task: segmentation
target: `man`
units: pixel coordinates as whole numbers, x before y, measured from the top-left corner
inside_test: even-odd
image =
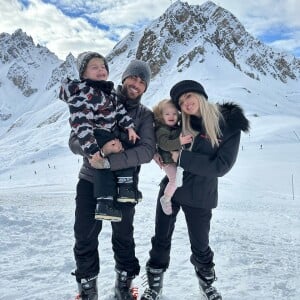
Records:
[[[141,97],[148,87],[150,82],[151,72],[147,63],[139,60],[134,60],[128,66],[122,76],[122,86],[118,86],[117,91],[118,98],[127,110],[130,117],[134,120],[136,132],[140,138],[133,147],[121,152],[122,146],[119,140],[109,141],[102,149],[105,158],[95,155],[91,158],[85,157],[75,136],[70,136],[69,145],[72,152],[84,156],[82,167],[79,174],[79,181],[77,185],[75,220],[74,230],[75,234],[74,253],[77,267],[75,274],[81,299],[88,300],[98,300],[97,277],[100,270],[98,248],[98,236],[102,228],[102,221],[94,220],[96,201],[93,195],[93,181],[95,168],[109,168],[113,171],[136,166],[135,180],[137,184],[141,164],[150,162],[155,152],[155,140],[153,124],[153,114],[148,108],[140,103]],[[135,210],[135,204],[126,203],[121,205],[122,217],[122,222],[112,222],[112,246],[114,253],[116,277],[115,290],[115,295],[118,300],[134,299],[130,292],[131,283],[135,276],[139,274],[140,268],[139,262],[135,255],[135,245],[133,235],[133,221]]]

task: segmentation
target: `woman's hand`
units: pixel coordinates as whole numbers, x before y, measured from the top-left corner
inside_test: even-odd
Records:
[[[102,151],[104,155],[105,156],[106,156],[112,153],[118,153],[124,151],[122,144],[119,139],[115,139],[108,142],[102,147]]]

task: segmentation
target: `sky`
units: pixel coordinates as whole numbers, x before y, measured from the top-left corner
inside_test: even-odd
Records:
[[[11,0],[0,0],[1,13],[0,24],[0,33],[5,32],[11,34],[16,30],[20,28],[33,38],[34,42],[46,47],[53,52],[61,59],[65,59],[70,52],[76,56],[83,51],[91,50],[106,55],[111,51],[116,43],[126,36],[130,31],[134,31],[144,27],[164,13],[167,8],[176,1],[164,0],[138,0],[132,1],[122,0]],[[278,50],[288,52],[300,58],[300,9],[299,0],[271,0],[251,1],[229,0],[213,1],[218,5],[228,10],[236,16],[250,34]],[[195,0],[188,0],[189,5],[200,5],[207,1]]]

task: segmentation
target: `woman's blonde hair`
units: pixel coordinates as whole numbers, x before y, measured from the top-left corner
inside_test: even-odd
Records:
[[[180,114],[178,110],[174,104],[171,99],[164,99],[159,102],[153,107],[154,118],[155,122],[157,122],[163,124],[165,123],[163,117],[163,110],[167,105],[171,106],[175,108],[177,112],[178,120],[180,115],[178,114]]]
[[[219,110],[218,105],[207,101],[203,95],[193,92],[189,92],[196,96],[199,102],[199,115],[202,119],[202,124],[204,128],[207,137],[211,143],[213,147],[219,145],[219,138],[221,137],[220,122],[222,118],[221,112]],[[183,134],[192,134],[194,137],[199,133],[191,127],[190,119],[190,115],[188,115],[181,111],[182,121],[182,126]],[[179,106],[181,101],[179,100]]]

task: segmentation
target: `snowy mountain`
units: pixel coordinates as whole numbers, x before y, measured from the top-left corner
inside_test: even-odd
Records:
[[[116,76],[113,78],[120,78],[121,74],[129,59],[136,57],[150,62],[153,75],[153,80],[145,100],[146,104],[151,105],[162,97],[166,97],[171,87],[177,79],[196,79],[203,83],[207,90],[211,99],[221,102],[225,99],[230,99],[242,104],[249,113],[257,115],[279,113],[285,113],[279,108],[289,103],[289,114],[297,114],[295,106],[299,97],[300,60],[285,53],[277,53],[271,48],[265,45],[246,32],[243,26],[231,13],[209,1],[202,5],[189,5],[184,2],[176,1],[162,16],[155,20],[145,29],[130,34],[116,45],[108,57],[111,69]],[[256,105],[259,101],[260,105]]]
[[[253,79],[259,80],[264,76],[271,76],[287,84],[289,79],[295,80],[300,78],[300,61],[290,55],[278,53],[254,38],[248,33],[240,22],[228,11],[209,1],[200,6],[196,5],[192,6],[185,2],[176,1],[164,14],[141,32],[131,33],[117,45],[109,56],[109,61],[123,54],[127,57],[137,57],[151,63],[153,77],[165,70],[173,69],[177,72],[182,72],[196,64],[198,68],[207,63],[211,55],[222,58],[233,67]]]
[[[285,53],[278,53],[254,38],[246,32],[243,26],[231,13],[209,1],[202,5],[190,5],[186,2],[176,1],[165,13],[142,30],[131,33],[116,45],[108,56],[111,72],[110,79],[119,84],[122,72],[131,59],[138,58],[149,62],[152,70],[152,82],[142,102],[151,107],[159,100],[169,96],[169,89],[177,81],[183,79],[195,79],[203,83],[211,100],[221,102],[225,100],[232,100],[242,104],[248,115],[262,116],[272,114],[289,115],[299,118],[299,100],[300,60]],[[66,143],[69,131],[67,106],[56,98],[61,79],[68,76],[72,78],[77,77],[75,59],[70,52],[65,61],[59,60],[57,56],[46,48],[39,45],[35,45],[31,37],[20,29],[13,34],[1,33],[0,38],[0,158],[5,157],[2,171],[20,162],[12,153],[26,153],[29,162],[45,158],[45,153],[53,155],[60,153],[59,149],[67,147]],[[14,145],[6,150],[8,145]]]
[[[20,29],[11,35],[4,33],[0,34],[0,41],[1,49],[0,54],[1,70],[1,117],[4,122],[11,118],[14,122],[17,117],[19,117],[29,109],[37,110],[48,105],[53,100],[57,100],[56,96],[48,95],[52,88],[52,94],[56,91],[61,79],[67,76],[76,76],[77,72],[74,65],[75,60],[71,53],[67,58],[65,62],[60,61],[57,56],[46,48],[39,45],[35,45],[31,37]]]
[[[225,100],[232,100],[242,104],[248,115],[262,116],[271,114],[290,115],[299,118],[299,98],[300,60],[290,55],[276,52],[251,36],[231,13],[209,1],[202,5],[190,5],[186,2],[176,1],[165,13],[142,30],[131,33],[116,45],[108,56],[111,72],[110,79],[119,84],[122,72],[131,59],[138,58],[149,62],[152,70],[152,82],[142,102],[151,107],[159,100],[169,96],[169,89],[177,81],[183,79],[195,79],[203,83],[211,100],[221,102]],[[0,157],[5,156],[2,171],[19,163],[12,153],[25,152],[28,157],[27,162],[45,159],[45,154],[57,155],[59,149],[67,147],[66,143],[69,131],[67,106],[56,98],[61,79],[68,76],[72,78],[77,77],[75,59],[70,52],[65,61],[59,60],[57,56],[46,48],[39,45],[35,45],[31,37],[20,29],[13,34],[1,33],[0,41]],[[7,145],[13,145],[7,152]],[[36,141],[33,146],[32,140]]]

